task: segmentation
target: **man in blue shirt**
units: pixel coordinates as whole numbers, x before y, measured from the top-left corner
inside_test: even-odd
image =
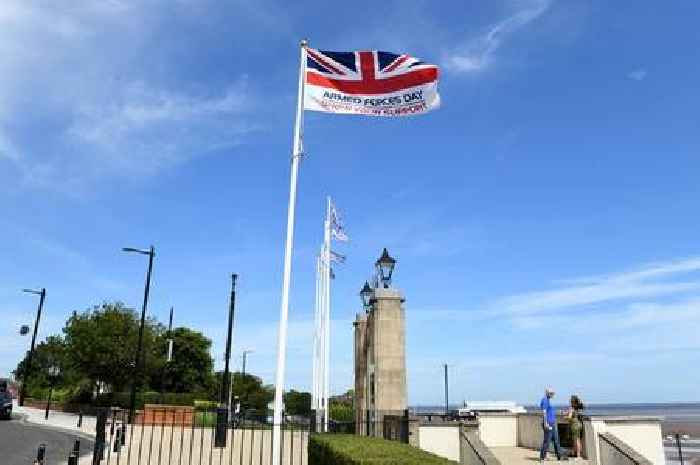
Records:
[[[561,456],[556,417],[556,413],[550,402],[551,398],[554,397],[555,393],[550,387],[545,390],[545,395],[539,404],[543,414],[543,432],[544,436],[542,446],[540,452],[540,461],[544,461],[548,450],[550,442],[554,442],[555,452],[558,460],[561,460]]]

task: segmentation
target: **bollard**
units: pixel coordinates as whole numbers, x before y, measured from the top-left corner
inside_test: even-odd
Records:
[[[215,429],[214,446],[218,448],[222,447],[226,447],[227,434],[228,414],[228,409],[224,407],[220,407],[216,409],[216,415],[217,420]]]
[[[38,448],[36,462],[40,465],[44,465],[45,454],[46,450],[46,445],[44,444],[40,444]]]
[[[78,420],[77,427],[80,428],[82,427],[83,418],[83,414],[82,411],[80,411],[78,416]]]
[[[122,429],[118,427],[116,430],[116,437],[114,441],[113,452],[118,453],[120,449],[122,443],[121,434]]]
[[[92,465],[100,465],[101,462],[104,456],[104,443],[96,442],[94,448]]]
[[[72,453],[79,457],[80,454],[80,439],[76,438],[74,442]]]
[[[126,440],[127,428],[126,423],[123,423],[122,425],[121,442],[121,446],[123,446],[126,444]]]
[[[78,465],[78,457],[75,453],[71,453],[68,458],[68,464],[66,465]]]

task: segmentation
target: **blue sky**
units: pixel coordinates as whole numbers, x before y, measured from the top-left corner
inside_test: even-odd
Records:
[[[342,3],[188,0],[37,1],[5,0],[0,7],[0,308],[9,323],[0,327],[0,375],[12,370],[30,341],[18,335],[19,324],[31,323],[36,301],[19,289],[46,286],[48,294],[40,337],[57,332],[71,311],[116,298],[138,308],[146,264],[144,258],[119,253],[121,246],[157,247],[150,313],[165,321],[170,304],[175,306],[175,323],[197,328],[213,339],[217,365],[221,364],[230,272],[240,274],[234,354],[239,366],[242,347],[254,347],[248,367],[273,383],[299,39],[307,36],[315,47],[332,50],[377,49],[410,53],[441,66],[442,109],[417,118],[379,119],[307,113],[305,157],[301,170],[292,286],[288,387],[309,389],[315,253],[321,241],[325,195],[335,197],[352,241],[337,248],[349,257],[333,284],[332,391],[341,392],[352,385],[352,320],[360,305],[358,291],[384,245],[398,260],[394,283],[406,293],[409,393],[411,404],[440,404],[442,397],[441,363],[450,363],[451,398],[536,401],[545,384],[594,402],[698,400],[700,341],[700,249],[698,242],[700,67],[696,58],[698,2],[613,2],[571,0],[363,2]]]

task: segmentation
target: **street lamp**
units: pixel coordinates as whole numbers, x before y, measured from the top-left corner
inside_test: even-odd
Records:
[[[371,296],[372,296],[372,290],[368,282],[366,281],[359,294],[361,298],[364,309],[366,313],[369,312]]]
[[[247,355],[251,353],[254,353],[254,349],[249,348],[242,351],[242,376],[244,379],[246,372],[246,367]]]
[[[131,395],[130,400],[129,423],[132,423],[135,410],[136,399],[137,379],[141,373],[141,355],[143,343],[143,334],[145,323],[145,318],[147,307],[150,288],[151,276],[155,251],[152,245],[148,250],[126,247],[122,249],[123,252],[136,253],[149,256],[149,260],[145,286],[141,318],[139,330],[138,345],[134,367],[135,372],[132,378]]]
[[[60,375],[60,369],[58,366],[51,364],[48,369],[49,381],[49,391],[48,396],[45,413],[45,420],[48,420],[53,388],[57,380]]]
[[[26,386],[29,373],[31,369],[33,353],[34,354],[36,338],[42,310],[46,294],[46,289],[42,288],[41,290],[23,289],[23,292],[38,295],[40,296],[32,339],[29,353],[26,359],[26,364],[24,368],[23,378],[19,398],[19,406],[23,406],[26,393]]]
[[[376,262],[375,265],[377,269],[379,276],[383,282],[384,288],[389,288],[393,272],[396,262],[396,260],[389,255],[387,250],[385,247],[381,256]]]
[[[681,441],[684,440],[689,440],[690,438],[688,434],[675,433],[672,435],[668,435],[666,439],[672,442],[675,438],[679,456],[680,465],[684,465],[684,458],[683,460]]]

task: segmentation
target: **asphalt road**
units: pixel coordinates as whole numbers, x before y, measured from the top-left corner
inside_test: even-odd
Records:
[[[72,449],[76,435],[58,430],[24,422],[19,415],[13,414],[13,420],[0,420],[0,462],[4,465],[31,465],[35,461],[39,444],[46,444],[46,451],[45,464],[50,465],[66,463],[69,454]],[[82,453],[91,453],[93,447],[92,442],[85,438],[80,438]]]

